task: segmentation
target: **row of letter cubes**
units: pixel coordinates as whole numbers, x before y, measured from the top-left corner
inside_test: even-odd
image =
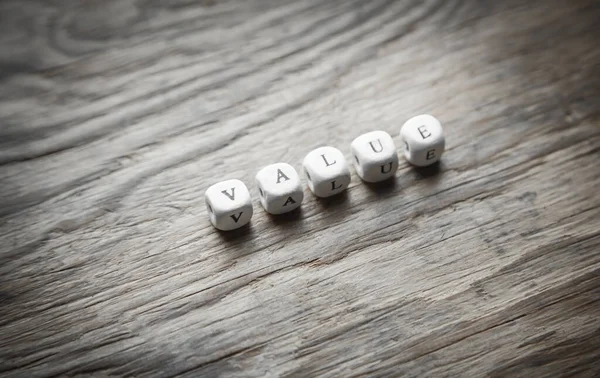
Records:
[[[253,215],[253,210],[251,196],[245,184],[239,180],[234,179],[220,182],[211,186],[205,193],[206,203],[211,222],[217,229],[226,231],[236,229],[248,223]],[[351,147],[356,173],[366,182],[378,182],[393,177],[398,167],[398,156],[395,145],[390,135],[383,131],[373,131],[358,137],[351,143]],[[262,206],[271,214],[282,214],[300,207],[304,197],[299,175],[291,165],[284,163],[276,163],[263,168],[255,176]],[[318,197],[328,197],[344,191],[349,185],[351,178],[349,167],[343,153],[334,147],[320,147],[308,153],[303,162],[303,166],[310,190]],[[404,145],[404,156],[411,163],[417,166],[427,166],[439,160],[445,148],[445,140],[440,122],[431,115],[420,115],[410,119],[402,126],[400,135]]]

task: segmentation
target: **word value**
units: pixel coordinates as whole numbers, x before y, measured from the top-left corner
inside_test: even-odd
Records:
[[[218,229],[224,231],[233,230],[245,225],[251,220],[253,213],[252,198],[246,185],[241,180],[233,179],[216,183],[206,190],[205,199],[211,223]],[[383,131],[373,131],[358,137],[350,144],[356,172],[363,181],[372,183],[386,180],[392,177],[398,169],[399,160],[395,145],[390,135]],[[256,175],[256,182],[259,192],[261,204],[269,214],[283,214],[298,208],[304,199],[304,195],[299,175],[293,167],[286,163],[275,163],[262,168]],[[333,147],[327,146],[318,148],[308,153],[303,161],[303,169],[306,176],[309,189],[318,197],[329,197],[340,193],[347,188],[351,180],[351,173],[347,162],[341,151]],[[440,121],[430,115],[419,115],[408,120],[401,128],[400,135],[404,145],[404,158],[415,166],[425,166],[438,162],[445,148],[445,139]]]

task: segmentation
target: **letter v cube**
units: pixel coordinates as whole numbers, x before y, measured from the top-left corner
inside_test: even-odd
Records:
[[[208,188],[205,193],[205,200],[211,223],[219,230],[226,231],[237,229],[247,224],[253,216],[253,210],[251,196],[245,184],[239,180],[233,179],[217,183]]]

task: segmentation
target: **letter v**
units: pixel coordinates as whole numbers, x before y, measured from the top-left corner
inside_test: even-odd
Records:
[[[232,191],[231,195],[226,191],[228,190],[224,190],[221,192],[227,196],[227,197],[233,201],[235,198],[235,187],[232,187],[231,190]]]

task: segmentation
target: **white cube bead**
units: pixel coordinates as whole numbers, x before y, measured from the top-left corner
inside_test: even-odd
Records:
[[[303,166],[308,180],[308,185],[311,191],[318,197],[329,197],[345,190],[349,185],[351,178],[349,168],[346,160],[342,153],[336,148],[327,146],[318,148],[308,153],[303,162]]]
[[[252,200],[249,192],[245,184],[239,180],[233,179],[217,183],[208,188],[205,193],[205,199],[211,222],[217,229],[225,231],[237,229],[247,224],[250,220],[253,214]]]
[[[398,166],[398,156],[395,145],[390,135],[383,131],[374,131],[362,135],[356,138],[351,144],[352,153],[354,157],[354,164],[358,175],[366,182],[377,182],[385,180],[393,176],[397,170]]]
[[[298,208],[302,203],[304,196],[299,176],[295,169],[291,165],[284,163],[276,163],[263,168],[256,174],[256,183],[259,189],[260,199],[262,205],[268,213],[275,214],[283,214]]]
[[[407,160],[414,165],[419,166],[426,166],[437,162],[440,158],[445,148],[445,139],[440,122],[433,116],[424,114],[416,116],[405,122],[401,129],[400,134],[404,144],[404,155]]]

